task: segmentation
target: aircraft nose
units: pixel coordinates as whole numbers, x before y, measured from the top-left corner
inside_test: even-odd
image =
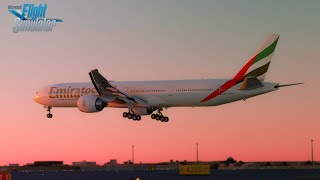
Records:
[[[33,97],[33,101],[37,102],[38,103],[39,103],[39,99],[40,97],[37,91],[36,93]]]

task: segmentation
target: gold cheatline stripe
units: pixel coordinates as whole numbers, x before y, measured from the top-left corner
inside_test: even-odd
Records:
[[[253,76],[256,77],[260,76],[267,72],[268,68],[270,64],[270,62],[268,62],[268,63],[250,72],[245,75],[243,79],[247,77]]]

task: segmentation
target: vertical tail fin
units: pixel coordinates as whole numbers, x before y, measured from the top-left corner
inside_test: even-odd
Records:
[[[214,98],[227,90],[232,87],[236,84],[243,81],[245,78],[250,77],[255,77],[261,81],[261,83],[264,79],[268,69],[273,54],[277,44],[279,38],[279,34],[273,34],[269,36],[268,36],[264,42],[259,48],[256,52],[242,68],[234,77],[233,79],[229,80],[226,82],[213,92],[202,100],[200,102],[202,103]]]
[[[249,60],[245,66],[248,66],[244,69],[248,68],[246,71],[241,79],[248,77],[257,77],[260,81],[264,81],[264,80],[273,55],[279,38],[279,34],[272,34],[267,37],[263,43],[258,49],[251,59]]]

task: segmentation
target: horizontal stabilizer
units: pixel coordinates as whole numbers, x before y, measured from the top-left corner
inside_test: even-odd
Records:
[[[291,86],[303,84],[305,83],[294,83],[292,84],[288,84],[280,85],[276,85],[275,88],[278,88],[282,87]]]
[[[249,77],[245,78],[240,87],[239,90],[249,90],[258,88],[264,86],[259,80],[257,77],[251,76],[253,77]]]

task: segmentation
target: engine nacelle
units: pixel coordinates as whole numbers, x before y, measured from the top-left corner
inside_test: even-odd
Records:
[[[152,112],[156,110],[155,108],[134,108],[133,110],[136,115],[148,115],[152,113]]]
[[[104,109],[107,105],[107,103],[101,99],[100,100],[99,96],[93,95],[84,95],[86,96],[81,96],[77,101],[77,105],[78,109],[82,112],[89,113],[98,112]]]

